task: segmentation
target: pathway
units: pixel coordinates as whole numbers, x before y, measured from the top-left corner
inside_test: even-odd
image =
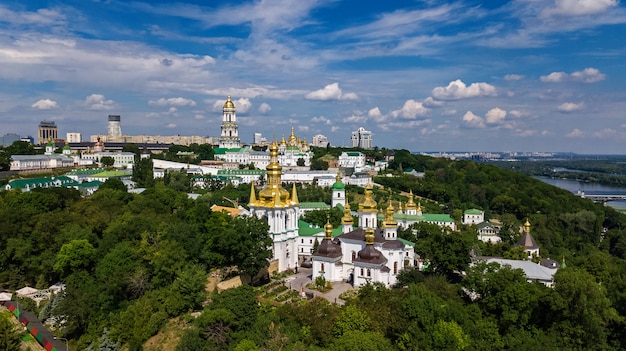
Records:
[[[353,289],[351,284],[344,282],[336,282],[332,283],[332,288],[329,292],[324,293],[306,288],[306,285],[312,282],[312,275],[311,268],[305,268],[299,267],[298,273],[285,279],[285,285],[294,290],[299,291],[302,289],[305,293],[324,298],[331,302],[343,305],[346,302],[338,297],[344,292]]]

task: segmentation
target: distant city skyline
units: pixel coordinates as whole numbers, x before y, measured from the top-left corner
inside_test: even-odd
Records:
[[[373,132],[374,146],[422,151],[537,151],[597,154],[626,154],[626,45],[622,36],[626,33],[626,3],[615,0],[417,1],[364,2],[360,1],[220,1],[208,6],[203,1],[27,1],[7,0],[0,5],[0,132],[36,136],[40,121],[55,121],[60,136],[79,131],[83,136],[107,133],[107,115],[121,115],[124,134],[219,136],[224,102],[230,94],[236,107],[241,140],[250,144],[255,132],[269,137],[289,131],[293,125],[296,133],[311,142],[313,135],[324,134],[333,146],[350,146],[351,133],[361,127]]]

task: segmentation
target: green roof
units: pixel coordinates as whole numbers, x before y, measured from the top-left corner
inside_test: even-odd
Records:
[[[104,171],[104,172],[93,174],[92,177],[106,178],[117,177],[131,176],[131,174],[125,171]]]
[[[330,209],[330,205],[329,205],[324,202],[301,202],[299,207],[302,209],[308,209],[317,208],[326,209]]]
[[[105,169],[103,168],[92,168],[88,169],[83,169],[73,170],[65,174],[68,175],[87,175],[99,173],[105,171]]]
[[[17,188],[22,189],[27,188],[31,189],[37,187],[54,187],[58,184],[63,187],[72,186],[79,184],[67,176],[59,176],[57,177],[46,177],[34,178],[16,179],[12,180],[7,184],[12,188]]]
[[[464,214],[473,215],[479,215],[483,214],[483,211],[476,209],[469,209],[465,211]]]
[[[412,215],[407,214],[399,213],[394,214],[394,219],[398,220],[413,221],[437,222],[454,223],[454,220],[447,214],[432,214]],[[384,219],[384,214],[378,214],[378,218]]]
[[[313,236],[316,234],[324,234],[324,228],[321,228],[313,224],[306,222],[303,220],[298,220],[298,230],[299,236]],[[337,227],[338,228],[333,228],[332,237],[336,237],[342,234],[342,230],[341,226]]]
[[[350,152],[345,153],[349,156],[359,156],[363,155],[359,152],[350,151]]]
[[[345,189],[345,185],[342,182],[338,181],[333,184],[332,189],[337,190],[343,190]]]
[[[103,182],[95,180],[96,181],[85,182],[81,183],[77,183],[75,186],[82,188],[94,187],[98,187],[103,184]]]
[[[415,244],[412,242],[401,238],[397,238],[397,240],[398,240],[405,244],[406,245],[410,245],[408,246],[414,247]]]
[[[228,149],[226,148],[215,148],[213,149],[214,153],[215,154],[225,154]]]

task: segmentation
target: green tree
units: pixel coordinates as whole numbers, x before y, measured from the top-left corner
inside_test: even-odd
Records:
[[[463,332],[463,328],[454,321],[448,321],[438,320],[435,324],[433,334],[433,345],[436,350],[463,350],[470,345],[470,336]]]
[[[327,170],[329,166],[328,162],[325,161],[320,159],[314,159],[311,161],[310,168],[312,170]]]
[[[389,340],[379,333],[359,331],[350,331],[337,338],[328,349],[334,351],[391,351],[395,349]]]
[[[119,191],[127,192],[127,188],[121,180],[117,178],[108,178],[98,189],[98,190],[103,189],[111,189]]]
[[[305,160],[302,158],[298,158],[297,162],[297,166],[301,167],[305,166]]]
[[[340,336],[353,331],[359,331],[363,332],[368,330],[370,326],[370,319],[363,311],[359,310],[356,306],[352,305],[345,306],[335,324],[334,332],[336,336]]]
[[[10,314],[6,313],[2,313],[0,316],[0,349],[8,351],[17,351],[21,350],[21,336],[19,330],[16,325],[12,323]]]
[[[95,257],[96,250],[88,240],[84,239],[79,239],[77,240],[73,240],[68,243],[63,245],[57,255],[56,261],[54,265],[54,270],[61,273],[67,274],[80,269],[86,269],[90,267]]]
[[[9,146],[5,147],[6,152],[10,155],[33,155],[37,154],[37,151],[32,144],[26,141],[15,141]]]
[[[100,161],[104,166],[109,167],[113,166],[113,165],[115,162],[114,158],[110,156],[103,156],[100,160]]]
[[[141,151],[137,145],[133,143],[127,143],[123,146],[122,151],[123,152],[130,152],[134,153],[136,157],[140,156],[141,152]]]
[[[564,345],[579,348],[602,348],[606,346],[607,338],[607,325],[620,319],[607,296],[604,286],[596,282],[594,276],[579,268],[568,267],[564,269],[559,269],[555,275],[555,291],[558,296],[552,304],[552,308],[559,322],[555,327],[564,337]]]
[[[6,171],[10,170],[11,159],[11,155],[5,150],[4,149],[0,149],[0,171]]]
[[[418,238],[415,248],[415,252],[428,261],[432,270],[449,275],[455,272],[462,272],[467,268],[470,262],[470,251],[475,240],[476,236],[471,236],[463,232],[443,233],[440,231],[437,233],[431,233],[429,237],[425,238]]]
[[[133,174],[131,179],[136,182],[138,187],[143,187],[148,188],[154,186],[153,168],[153,164],[152,159],[148,158],[142,158],[136,155],[135,160],[133,167]]]

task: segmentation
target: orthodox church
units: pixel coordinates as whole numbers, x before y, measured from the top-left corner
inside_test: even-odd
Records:
[[[324,229],[325,236],[315,252],[311,255],[313,278],[322,276],[328,281],[332,282],[348,280],[356,287],[369,283],[379,282],[388,287],[396,283],[397,275],[402,268],[414,265],[414,244],[410,242],[397,237],[398,222],[394,218],[395,210],[390,201],[382,224],[382,228],[378,228],[378,215],[377,204],[373,197],[372,187],[369,183],[365,189],[365,198],[358,208],[358,226],[354,229],[354,220],[350,212],[350,205],[336,182],[333,186],[333,196],[336,196],[335,191],[339,190],[345,202],[344,213],[341,223],[342,233],[334,239],[332,226],[328,222]]]
[[[269,148],[270,161],[266,168],[267,182],[264,188],[257,195],[253,183],[252,184],[249,203],[250,213],[260,218],[265,218],[269,225],[269,233],[273,241],[272,250],[273,258],[269,269],[275,268],[280,272],[293,269],[297,266],[298,252],[297,244],[298,232],[298,219],[300,215],[299,203],[294,182],[291,194],[282,187],[281,180],[282,167],[278,159],[278,142],[273,142]]]

